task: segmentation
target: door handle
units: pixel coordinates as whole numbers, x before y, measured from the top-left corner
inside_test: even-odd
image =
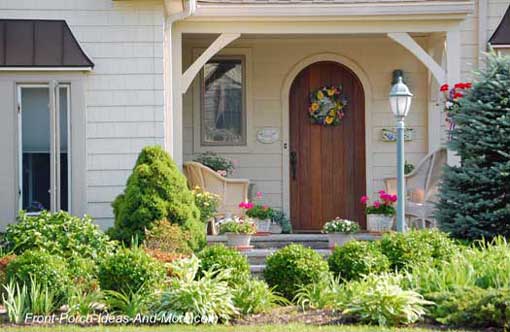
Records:
[[[291,152],[290,153],[290,162],[292,177],[293,180],[296,180],[297,160],[297,152],[293,151]]]

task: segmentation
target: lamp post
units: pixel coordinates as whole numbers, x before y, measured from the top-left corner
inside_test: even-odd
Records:
[[[412,94],[407,86],[403,83],[402,76],[399,76],[397,83],[392,86],[389,96],[390,105],[393,113],[397,120],[396,130],[397,128],[397,198],[397,232],[405,232],[405,196],[404,158],[404,135],[405,125],[404,120],[409,111],[413,94]]]

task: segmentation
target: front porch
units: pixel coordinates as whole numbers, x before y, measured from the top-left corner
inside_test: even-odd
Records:
[[[205,21],[192,17],[174,24],[171,30],[172,67],[170,84],[173,88],[166,123],[172,123],[166,146],[178,164],[194,159],[200,152],[213,151],[234,161],[236,168],[232,177],[249,179],[254,186],[252,192],[263,192],[265,203],[288,214],[295,229],[307,231],[297,219],[300,212],[293,205],[293,182],[292,155],[294,151],[291,132],[293,106],[289,100],[295,80],[303,70],[316,63],[327,62],[336,63],[350,70],[362,85],[363,98],[346,109],[346,119],[355,111],[363,113],[359,144],[343,139],[342,146],[360,150],[361,157],[349,165],[332,157],[327,173],[315,181],[312,173],[308,174],[311,184],[321,182],[321,185],[297,186],[301,196],[307,197],[296,205],[314,201],[311,197],[320,197],[321,203],[310,208],[309,216],[314,226],[338,215],[365,223],[345,207],[357,210],[360,196],[366,193],[371,197],[384,187],[384,179],[395,175],[395,144],[381,140],[381,130],[394,128],[394,120],[389,107],[387,94],[391,86],[393,70],[401,69],[414,96],[412,109],[405,123],[415,131],[412,140],[406,143],[406,160],[415,165],[426,155],[442,146],[446,138],[439,85],[446,82],[453,83],[460,81],[460,38],[459,23],[464,14],[451,14],[418,21],[403,16],[394,21],[372,18],[368,20],[344,20],[319,22],[313,19],[259,22],[246,19],[241,22]],[[205,123],[210,122],[224,130],[226,124],[206,118],[204,102],[204,66],[218,59],[238,59],[241,66],[237,83],[242,86],[238,126],[234,140],[222,138],[220,142],[207,141]],[[323,195],[339,186],[347,188],[342,195],[336,195],[346,212],[335,208]],[[338,172],[348,172],[346,180],[328,187],[329,180],[324,176],[334,176],[332,169],[338,164]],[[342,155],[346,149],[331,152],[331,156]],[[324,146],[325,134],[320,134],[320,146]],[[455,162],[455,157],[449,154],[449,162]],[[331,84],[326,80],[317,84]],[[313,211],[327,211],[319,215]],[[308,149],[310,155],[317,149]]]

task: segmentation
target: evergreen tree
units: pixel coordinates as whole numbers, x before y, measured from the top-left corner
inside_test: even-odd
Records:
[[[186,179],[166,152],[160,146],[150,146],[144,148],[139,155],[132,173],[128,179],[124,192],[118,196],[112,204],[114,210],[115,220],[114,226],[109,230],[109,234],[115,239],[128,243],[135,237],[139,240],[143,240],[145,228],[150,229],[154,222],[166,220],[181,226],[184,230],[190,233],[190,248],[197,250],[205,243],[205,227],[200,221],[199,211],[194,202],[194,198],[187,186]]]
[[[452,116],[457,126],[453,130],[450,146],[462,159],[460,166],[447,166],[440,187],[440,198],[436,215],[440,228],[459,238],[469,239],[490,238],[499,235],[510,237],[510,57],[504,57],[491,54],[488,58],[487,68],[479,74],[479,78],[467,95],[460,100],[460,110]]]

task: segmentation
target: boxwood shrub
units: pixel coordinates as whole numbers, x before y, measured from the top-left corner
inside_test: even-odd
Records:
[[[59,256],[53,255],[43,250],[28,250],[11,261],[6,268],[7,279],[22,284],[30,285],[32,278],[38,282],[42,287],[46,286],[55,292],[58,297],[64,296],[68,286],[71,285],[69,274],[65,260]]]
[[[379,273],[388,271],[390,267],[389,259],[382,253],[378,244],[372,242],[362,241],[351,241],[343,246],[336,246],[332,254],[328,259],[330,270],[335,275],[340,275],[340,278],[347,280],[357,280],[362,278],[362,276],[372,273]]]
[[[266,263],[266,267],[264,271],[264,277],[268,284],[288,299],[292,299],[300,288],[305,285],[318,281],[323,274],[328,271],[328,265],[321,255],[311,248],[307,248],[299,244],[291,244],[278,250],[267,258]]]
[[[132,248],[122,248],[114,254],[106,258],[99,266],[99,279],[100,285],[103,290],[111,290],[126,294],[130,292],[135,292],[141,289],[148,293],[152,293],[163,280],[166,274],[163,264],[150,256],[142,249],[138,247]]]
[[[222,244],[218,244],[205,247],[202,251],[198,253],[198,257],[200,260],[200,266],[199,275],[203,275],[203,271],[213,270],[232,269],[232,277],[230,284],[234,285],[244,281],[250,274],[250,267],[247,258],[236,250],[232,248],[227,247]]]

